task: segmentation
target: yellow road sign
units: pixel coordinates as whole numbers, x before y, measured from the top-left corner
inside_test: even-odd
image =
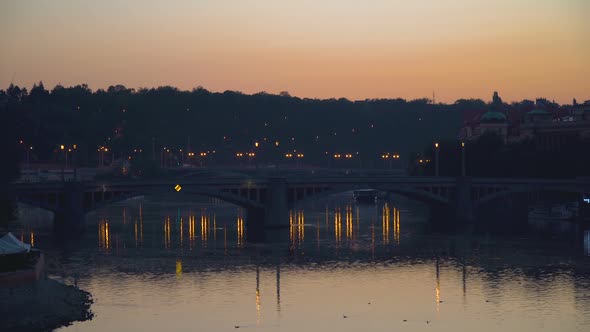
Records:
[[[178,183],[174,188],[178,193],[182,188]]]

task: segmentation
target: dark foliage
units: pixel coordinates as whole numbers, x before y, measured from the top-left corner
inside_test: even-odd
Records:
[[[96,165],[100,146],[109,147],[109,155],[104,160],[125,159],[141,151],[145,158],[161,164],[163,147],[176,154],[167,161],[184,162],[178,150],[189,147],[197,154],[209,151],[207,158],[194,164],[237,163],[235,152],[256,151],[256,163],[290,162],[284,158],[285,153],[296,150],[304,153],[306,164],[327,164],[333,153],[352,153],[367,166],[379,167],[381,153],[388,151],[406,153],[416,149],[435,138],[452,138],[461,122],[460,112],[454,112],[455,105],[432,104],[426,99],[408,101],[401,99],[387,99],[356,101],[341,99],[318,100],[293,97],[286,92],[276,95],[261,92],[253,95],[232,91],[213,93],[201,88],[190,91],[181,91],[173,87],[134,90],[118,85],[93,92],[85,85],[70,87],[57,86],[48,92],[40,82],[29,91],[12,85],[0,95],[4,116],[17,131],[25,146],[34,146],[32,161],[60,161],[65,157],[58,147],[78,145],[75,153],[67,156],[78,165]],[[342,163],[341,167],[350,167],[359,163],[358,159],[350,165]],[[258,149],[253,146],[255,142],[260,142]]]
[[[468,176],[495,177],[564,178],[586,176],[590,175],[590,141],[581,139],[573,139],[558,148],[549,150],[540,146],[533,140],[528,140],[515,143],[505,144],[497,135],[487,134],[472,142],[468,142],[465,147],[466,170]],[[439,161],[439,175],[444,176],[459,176],[461,172],[461,144],[457,139],[440,142]],[[428,146],[422,154],[423,163],[414,163],[412,174],[435,175],[435,155],[434,148]]]

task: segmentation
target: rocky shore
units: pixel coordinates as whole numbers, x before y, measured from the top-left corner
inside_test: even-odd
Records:
[[[91,294],[73,286],[64,284],[52,279],[43,279],[34,283],[12,288],[0,286],[0,331],[50,331],[60,327],[69,325],[75,321],[82,321],[92,319],[93,315],[90,309],[92,302]]]

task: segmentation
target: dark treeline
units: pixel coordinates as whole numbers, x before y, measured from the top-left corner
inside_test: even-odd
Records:
[[[19,147],[17,141],[18,137],[16,129],[12,122],[8,121],[7,122],[5,116],[0,122],[0,146],[2,157],[0,160],[0,230],[9,223],[10,220],[14,218],[15,208],[16,206],[13,198],[6,189],[8,184],[9,184],[19,177]]]
[[[368,161],[378,158],[386,151],[405,153],[416,150],[436,138],[449,138],[454,136],[460,123],[460,113],[455,111],[453,105],[432,104],[426,99],[407,101],[400,99],[352,102],[345,99],[318,100],[292,97],[285,93],[273,95],[264,92],[252,95],[231,91],[212,93],[200,87],[191,91],[181,91],[172,87],[133,90],[120,85],[93,92],[85,85],[66,88],[58,85],[49,92],[40,82],[29,91],[12,85],[5,91],[0,91],[0,101],[4,119],[9,119],[17,127],[24,145],[34,147],[31,158],[36,161],[54,160],[60,157],[56,150],[61,145],[77,145],[77,161],[81,164],[95,163],[98,146],[107,146],[118,158],[127,156],[132,150],[140,148],[146,156],[152,158],[152,145],[155,140],[158,160],[162,148],[167,147],[176,151],[187,146],[190,139],[193,152],[216,151],[217,158],[230,162],[237,152],[256,151],[258,157],[275,162],[284,161],[284,154],[296,150],[305,154],[305,163],[316,164],[335,153],[350,154]],[[254,143],[259,141],[259,148],[255,148]]]
[[[304,99],[290,96],[287,92],[275,95],[262,92],[251,95],[233,91],[214,93],[199,87],[187,92],[168,86],[150,89],[130,89],[120,85],[92,91],[85,85],[70,87],[56,86],[49,92],[40,81],[29,90],[12,85],[6,91],[0,90],[0,111],[3,120],[16,130],[20,161],[27,159],[31,162],[56,162],[64,159],[59,146],[77,147],[70,157],[70,165],[83,166],[95,166],[101,154],[96,151],[101,145],[109,149],[107,156],[101,156],[109,163],[115,160],[153,160],[161,166],[161,159],[167,158],[167,165],[176,165],[186,161],[189,139],[197,164],[226,164],[244,162],[235,156],[240,152],[256,152],[255,164],[295,162],[295,158],[287,159],[284,154],[296,151],[305,155],[299,164],[339,167],[401,167],[412,163],[415,153],[434,142],[454,139],[465,118],[490,108],[490,104],[478,99],[459,100],[452,104],[434,104],[428,99],[407,100],[401,99],[383,99],[356,101],[341,99]],[[531,109],[532,101],[502,105],[507,112]],[[388,164],[382,158],[383,153],[399,153],[402,157],[397,165]],[[163,148],[171,149],[169,157],[163,157]],[[209,152],[206,157],[200,158],[199,152]],[[335,159],[333,154],[342,154],[342,158]],[[351,158],[345,159],[344,154],[352,154]]]

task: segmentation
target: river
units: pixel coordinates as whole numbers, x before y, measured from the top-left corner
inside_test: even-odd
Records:
[[[244,215],[238,207],[215,201],[179,202],[170,197],[146,197],[129,200],[89,214],[86,219],[86,231],[80,235],[56,235],[46,217],[30,212],[22,223],[21,238],[46,252],[50,277],[90,292],[94,299],[92,320],[74,323],[58,331],[230,331],[241,329],[267,331],[470,331],[590,331],[590,245],[580,237],[541,235],[537,232],[512,235],[479,234],[430,231],[426,207],[401,198],[370,205],[355,205],[351,194],[342,194],[291,211],[291,227],[279,235],[286,240],[263,244],[247,242]]]

